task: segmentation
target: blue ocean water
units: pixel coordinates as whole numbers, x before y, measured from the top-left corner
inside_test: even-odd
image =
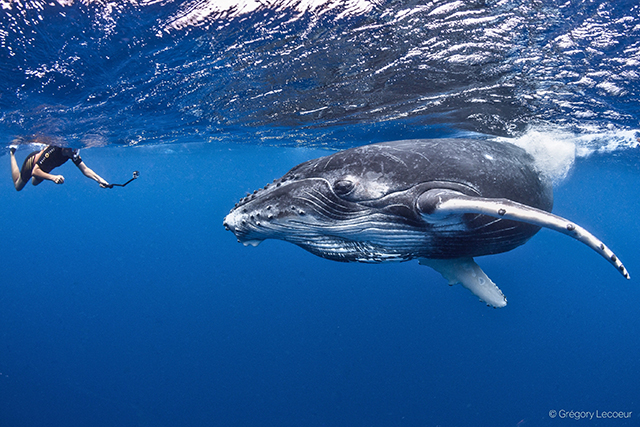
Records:
[[[2,284],[0,294],[0,426],[551,426],[575,423],[592,426],[640,425],[640,330],[637,244],[640,177],[639,129],[640,109],[640,19],[636,2],[573,1],[229,2],[186,1],[97,3],[67,0],[55,2],[0,2],[0,143],[6,148],[16,136],[81,148],[84,161],[109,182],[124,182],[138,169],[141,177],[125,188],[101,189],[68,164],[58,170],[67,180],[62,186],[48,182],[16,192],[9,179],[9,156],[0,154],[8,172],[0,184]],[[222,226],[222,219],[239,198],[273,180],[297,164],[339,148],[392,139],[446,136],[501,137],[533,151],[556,177],[554,212],[576,221],[607,243],[625,263],[633,279],[628,282],[588,247],[547,229],[514,251],[477,260],[508,297],[508,307],[491,310],[460,286],[449,287],[439,274],[414,262],[378,265],[344,264],[320,259],[291,244],[269,240],[254,248],[241,246]],[[16,154],[20,163],[34,147],[22,145]],[[627,419],[605,419],[612,411],[630,413]],[[575,415],[588,412],[594,417],[577,421]]]

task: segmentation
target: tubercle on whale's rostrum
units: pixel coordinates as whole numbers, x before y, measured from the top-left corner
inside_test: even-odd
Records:
[[[274,179],[272,183],[266,184],[263,188],[255,190],[251,193],[247,193],[246,196],[239,200],[230,211],[230,212],[239,207],[240,207],[254,199],[254,198],[264,190],[270,189],[273,185],[275,188],[280,187],[282,183],[291,180],[296,179],[296,175],[291,175],[287,174],[280,179]]]

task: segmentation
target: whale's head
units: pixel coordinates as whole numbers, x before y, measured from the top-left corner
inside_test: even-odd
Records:
[[[223,221],[225,228],[233,232],[241,243],[254,246],[266,239],[279,239],[293,243],[319,256],[342,261],[382,261],[381,257],[398,257],[397,251],[384,250],[380,242],[375,243],[380,237],[402,229],[410,216],[414,222],[419,220],[411,207],[405,207],[404,215],[399,215],[375,203],[394,191],[392,177],[373,170],[359,168],[355,165],[338,162],[330,157],[317,159],[299,165],[280,178],[240,200]]]

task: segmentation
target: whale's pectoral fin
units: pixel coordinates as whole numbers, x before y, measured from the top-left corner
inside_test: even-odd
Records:
[[[425,192],[419,196],[416,202],[416,206],[425,219],[431,220],[443,216],[457,214],[474,213],[487,215],[492,217],[517,221],[551,229],[567,235],[585,244],[597,252],[611,263],[625,278],[630,279],[629,273],[618,258],[606,245],[585,229],[570,221],[554,214],[506,199],[494,199],[468,196],[462,193],[450,190],[433,189]]]
[[[489,305],[496,308],[506,306],[507,301],[501,290],[497,287],[472,258],[444,259],[433,259],[421,258],[419,261],[421,265],[425,265],[430,267],[439,272],[451,285],[459,283]]]

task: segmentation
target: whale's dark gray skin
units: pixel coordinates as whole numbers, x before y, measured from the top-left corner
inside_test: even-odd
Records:
[[[506,298],[474,261],[473,257],[506,252],[526,242],[543,227],[554,229],[577,239],[596,250],[629,279],[628,273],[619,260],[605,245],[582,227],[550,213],[553,203],[551,183],[536,169],[533,159],[522,149],[514,145],[474,139],[436,139],[395,141],[353,148],[300,164],[279,179],[241,200],[224,219],[224,226],[235,234],[239,242],[254,246],[268,238],[291,242],[319,256],[336,261],[383,262],[417,259],[440,272],[451,284],[460,283],[490,305],[500,307],[506,306]]]

